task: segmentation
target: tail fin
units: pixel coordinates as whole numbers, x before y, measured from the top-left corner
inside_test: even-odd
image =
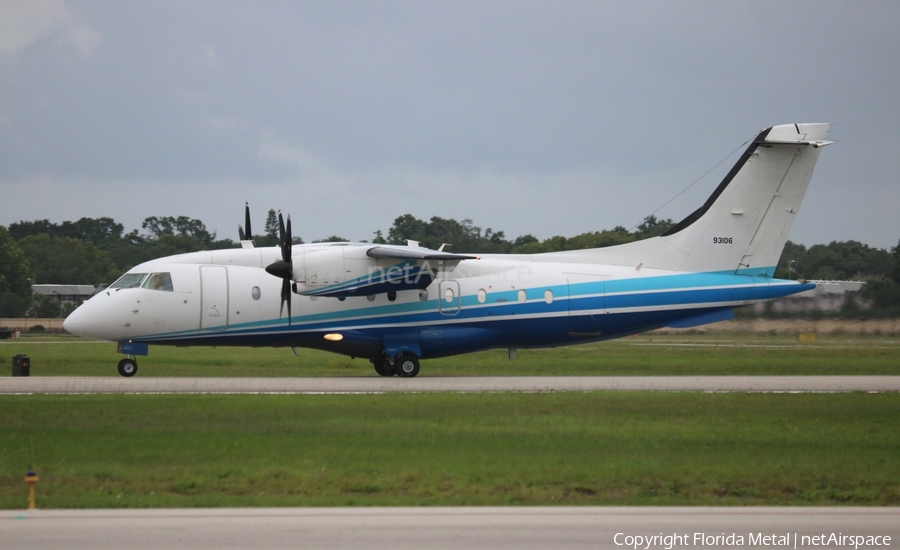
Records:
[[[611,263],[618,265],[642,265],[649,268],[694,272],[733,271],[740,274],[772,276],[810,181],[820,148],[833,142],[825,140],[830,124],[791,124],[774,127],[761,131],[703,206],[687,217],[662,236],[603,249]]]

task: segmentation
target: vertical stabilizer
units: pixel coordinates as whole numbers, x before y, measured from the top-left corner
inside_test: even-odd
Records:
[[[733,271],[740,274],[772,276],[810,181],[821,147],[833,143],[826,140],[829,124],[790,124],[773,127],[760,132],[704,205],[683,220],[662,236],[603,249],[611,263],[619,265],[640,265],[661,269],[692,272]]]

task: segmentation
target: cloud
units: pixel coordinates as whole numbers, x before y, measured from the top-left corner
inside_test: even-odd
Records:
[[[290,166],[295,172],[298,180],[316,182],[328,181],[333,183],[342,178],[330,168],[326,162],[309,150],[298,144],[289,142],[270,131],[266,131],[260,139],[259,153],[260,159],[272,161]]]
[[[293,213],[298,233],[308,240],[333,234],[364,239],[402,215],[466,218],[512,235],[529,232],[541,237],[637,224],[765,126],[793,122],[834,122],[835,145],[823,153],[806,203],[791,238],[805,244],[854,238],[883,248],[897,243],[896,181],[900,157],[891,153],[900,119],[894,103],[900,89],[900,47],[894,29],[900,3],[853,5],[835,0],[803,1],[779,5],[777,17],[767,5],[699,2],[563,3],[516,1],[433,3],[402,0],[327,2],[70,2],[47,0],[0,0],[0,200],[16,207],[0,209],[0,223],[38,217],[75,220],[83,215],[111,215],[134,228],[150,215],[189,215],[233,238],[246,200],[257,213],[275,207]],[[656,216],[679,219],[701,205],[735,159],[731,158]]]
[[[42,40],[54,38],[69,43],[80,56],[87,56],[101,43],[102,35],[85,24],[67,8],[63,0],[0,0],[0,58],[14,58],[30,46]]]
[[[356,170],[335,165],[301,144],[269,132],[260,138],[259,155],[262,160],[289,167],[289,174],[284,180],[253,183],[254,190],[268,189],[271,193],[259,193],[254,200],[259,207],[273,205],[305,221],[296,225],[305,238],[321,238],[332,233],[353,239],[369,238],[372,231],[379,229],[386,231],[396,216],[408,213],[425,220],[435,216],[458,219],[472,219],[477,225],[505,231],[511,237],[529,232],[543,238],[558,234],[571,235],[623,225],[632,228],[662,203],[660,197],[672,197],[684,184],[684,175],[680,173],[605,167],[533,173],[485,168],[474,171],[405,165],[379,166]],[[660,217],[682,218],[704,200],[709,191],[700,185],[698,190],[659,213]],[[642,189],[648,200],[635,201],[632,189]],[[714,176],[705,186],[715,185]]]

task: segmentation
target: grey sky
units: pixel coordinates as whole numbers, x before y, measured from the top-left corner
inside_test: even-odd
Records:
[[[833,122],[831,138],[840,142],[825,149],[791,239],[807,245],[853,239],[886,249],[898,243],[900,108],[900,2],[602,2],[594,1],[312,2],[228,1],[81,2],[0,0],[0,224],[46,218],[57,222],[109,215],[134,230],[148,215],[198,218],[221,237],[236,238],[244,201],[250,201],[256,233],[262,232],[267,209],[280,208],[293,216],[295,232],[307,241],[335,234],[357,240],[389,228],[396,216],[470,218],[479,226],[542,238],[638,224],[765,126],[797,122]],[[735,160],[733,156],[656,215],[678,220],[700,205]]]

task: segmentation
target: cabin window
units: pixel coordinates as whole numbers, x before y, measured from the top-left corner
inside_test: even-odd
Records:
[[[141,286],[146,289],[172,292],[174,290],[170,273],[151,273],[145,280]]]
[[[376,298],[376,296],[374,295],[367,295],[367,297],[366,297],[369,302],[374,302]]]
[[[251,295],[253,299],[253,300],[257,301],[260,299],[261,295],[261,291],[260,287],[256,286],[254,286],[251,291]]]
[[[552,304],[554,298],[553,291],[549,289],[546,289],[544,293],[544,299],[547,304]]]
[[[479,289],[477,293],[477,298],[479,303],[485,303],[486,301],[487,295],[485,290],[483,289]]]
[[[518,301],[522,303],[526,302],[527,296],[526,291],[523,289],[518,291]]]
[[[125,288],[136,288],[141,286],[141,283],[147,275],[146,273],[126,273],[112,284],[109,288],[116,288],[120,289]]]
[[[419,291],[419,298],[421,302],[426,302],[428,299],[428,291],[425,289]]]
[[[451,303],[454,301],[455,295],[454,291],[453,289],[449,287],[445,289],[444,294],[444,298],[447,303]]]

